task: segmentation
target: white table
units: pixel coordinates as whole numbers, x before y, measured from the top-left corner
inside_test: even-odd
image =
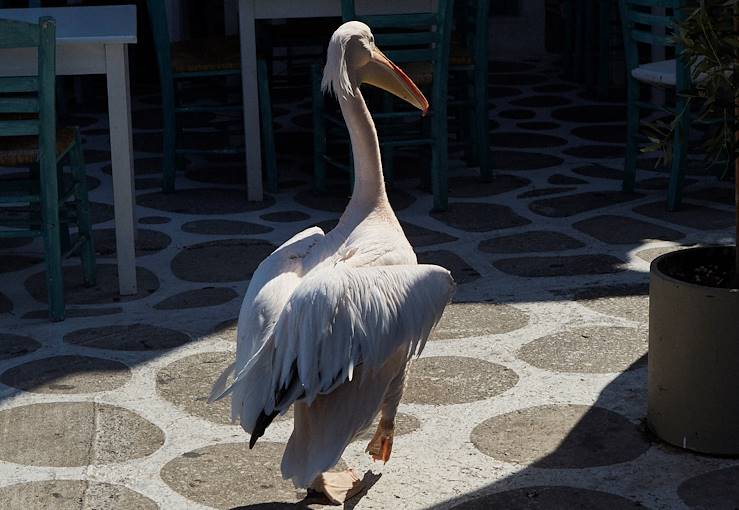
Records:
[[[256,56],[255,19],[284,19],[341,16],[341,0],[238,0],[239,23],[245,142],[248,199],[254,201],[262,201],[262,173]],[[423,12],[430,12],[435,4],[435,0],[357,0],[357,14],[389,14]],[[331,34],[326,34],[327,41]],[[231,4],[227,0],[226,7]]]
[[[107,6],[10,9],[0,9],[0,18],[31,22],[38,22],[39,17],[50,16],[56,19],[57,75],[81,75],[106,74],[109,118],[117,257],[120,295],[131,295],[137,292],[134,239],[135,235],[135,200],[133,170],[133,155],[131,137],[131,109],[127,45],[137,43],[136,10],[135,5]],[[0,50],[0,76],[14,76],[31,75],[36,73],[35,49]]]

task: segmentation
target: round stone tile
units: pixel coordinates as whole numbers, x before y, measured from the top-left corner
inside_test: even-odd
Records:
[[[513,100],[510,104],[514,106],[525,107],[544,108],[548,108],[562,106],[572,102],[570,100],[560,95],[540,95],[536,96],[531,96]]]
[[[613,256],[604,254],[592,255],[556,256],[549,257],[545,256],[535,256],[503,259],[494,261],[493,265],[499,270],[512,275],[524,277],[550,277],[583,275],[606,274],[621,272],[625,270],[625,265],[623,261]]]
[[[157,391],[162,397],[187,413],[217,424],[231,425],[231,398],[227,397],[211,404],[206,403],[214,383],[223,372],[234,360],[235,354],[231,352],[207,352],[186,357],[176,361],[161,369],[156,375]],[[278,416],[275,421],[293,418],[292,408],[284,415]]]
[[[244,235],[263,234],[275,230],[271,227],[243,221],[231,220],[222,220],[216,219],[214,220],[199,220],[188,222],[181,226],[184,232],[205,235]]]
[[[571,130],[572,135],[585,140],[597,142],[623,144],[626,143],[627,131],[626,125],[612,125],[601,125],[579,126]]]
[[[552,118],[563,121],[582,123],[605,123],[622,122],[626,120],[626,109],[621,105],[602,105],[585,104],[575,106],[565,107],[552,111]]]
[[[512,253],[545,252],[577,249],[585,246],[585,244],[578,240],[564,234],[553,231],[531,231],[518,234],[497,237],[486,240],[480,242],[478,248],[481,252],[500,254]]]
[[[275,201],[273,197],[265,195],[261,202],[255,202],[247,201],[244,190],[238,189],[205,188],[183,189],[173,193],[154,192],[137,196],[137,205],[153,209],[175,213],[202,215],[207,214],[233,214],[264,209],[273,205]]]
[[[523,109],[511,109],[507,110],[504,110],[498,113],[499,118],[500,117],[512,119],[528,119],[532,118],[536,116],[536,112],[534,111]]]
[[[491,139],[491,145],[496,147],[519,148],[542,148],[557,147],[567,145],[567,140],[557,136],[535,133],[507,132],[495,132]],[[495,163],[495,158],[492,159]]]
[[[278,211],[261,215],[260,218],[267,221],[284,223],[291,222],[297,222],[307,220],[311,216],[301,211]]]
[[[238,317],[229,319],[220,322],[213,327],[209,334],[210,336],[234,342],[236,342],[237,338]]]
[[[267,241],[255,239],[224,239],[185,246],[172,259],[171,268],[176,277],[186,281],[195,282],[231,282],[242,281],[250,279],[261,261],[273,252],[277,247]]]
[[[48,466],[71,467],[127,461],[148,456],[161,447],[164,442],[164,433],[157,427],[137,414],[117,406],[93,402],[57,402],[26,405],[0,411],[0,460],[32,466]]]
[[[684,237],[682,232],[650,223],[623,216],[607,215],[601,215],[577,222],[573,224],[574,228],[603,242],[611,244],[640,244],[647,240],[675,241]]]
[[[584,159],[612,159],[623,158],[625,154],[625,148],[621,145],[584,145],[582,146],[572,147],[562,150],[563,154]]]
[[[678,488],[678,494],[684,503],[692,509],[733,510],[739,509],[739,466],[735,466],[705,473],[687,480],[680,484]]]
[[[0,293],[0,314],[5,314],[10,313],[13,309],[13,305],[12,301],[8,298],[4,294]]]
[[[122,308],[118,307],[107,307],[85,308],[76,308],[66,307],[65,312],[65,318],[96,317],[115,314],[122,313]],[[48,320],[49,314],[48,309],[31,310],[23,314],[22,319],[32,320],[37,319],[43,319]]]
[[[570,186],[574,185],[587,184],[588,181],[574,177],[566,175],[560,174],[552,174],[547,180],[548,184],[559,185],[566,185]]]
[[[294,196],[294,200],[300,204],[311,209],[332,212],[343,212],[350,199],[351,191],[348,185],[343,182],[323,193],[316,193],[311,190],[304,190],[299,192]],[[416,200],[413,196],[397,188],[388,190],[388,198],[394,210],[397,211],[402,210],[410,206]]]
[[[134,173],[136,176],[156,174],[160,174],[162,171],[163,162],[161,157],[147,157],[143,158],[134,158]],[[111,164],[108,164],[102,167],[102,171],[111,176],[112,170]]]
[[[637,508],[644,508],[640,503],[617,495],[599,491],[571,487],[557,486],[532,486],[491,494],[473,499],[452,507],[452,510],[487,510],[491,509],[522,510],[631,510]]]
[[[536,367],[555,372],[598,373],[616,373],[640,366],[646,361],[645,355],[647,351],[647,329],[612,327],[591,327],[564,331],[529,342],[518,351],[519,358]],[[639,365],[633,365],[639,360]]]
[[[450,178],[448,184],[449,189],[448,193],[450,197],[460,198],[473,197],[480,197],[496,195],[508,192],[529,185],[531,181],[522,177],[506,174],[497,174],[492,181],[488,182],[482,181],[479,176],[463,176]]]
[[[171,329],[143,324],[133,324],[131,325],[112,325],[87,328],[73,331],[64,335],[63,340],[67,343],[93,348],[126,351],[145,351],[171,349],[185,344],[190,341],[189,336],[181,332]]]
[[[9,369],[0,375],[0,382],[6,385],[34,393],[60,393],[64,394],[79,393],[89,393],[112,390],[124,385],[131,377],[130,369],[124,364],[116,361],[84,356],[68,355],[35,360]]]
[[[666,190],[669,185],[669,178],[665,177],[654,177],[650,178],[644,179],[636,183],[636,187],[639,189],[648,190]],[[683,182],[683,186],[688,186],[697,182],[695,179],[685,178]]]
[[[170,218],[161,216],[146,216],[148,217],[143,217],[138,220],[139,223],[144,224],[165,224],[170,222],[171,220]]]
[[[30,337],[5,333],[0,333],[0,360],[9,359],[15,357],[22,356],[35,351],[41,347],[40,343]]]
[[[729,206],[734,206],[734,191],[732,188],[724,187],[713,187],[705,188],[690,192],[685,196],[695,199],[708,201]]]
[[[92,224],[97,224],[106,222],[112,220],[114,217],[114,211],[112,206],[108,204],[104,203],[94,202],[90,202],[90,219]]]
[[[238,296],[238,293],[233,289],[225,287],[207,287],[205,288],[192,290],[183,292],[169,297],[154,305],[153,308],[160,310],[165,310],[186,309],[203,307],[220,305],[230,301]]]
[[[14,253],[10,253],[6,254],[0,254],[0,274],[24,270],[34,266],[43,262],[43,258],[34,256],[22,255]]]
[[[123,486],[82,480],[43,480],[0,487],[0,500],[4,502],[4,509],[9,510],[34,510],[38,509],[71,510],[89,509],[102,510],[134,509],[139,510],[158,510],[158,506],[154,501]]]
[[[418,264],[432,264],[442,266],[451,272],[454,279],[457,284],[465,284],[476,280],[480,278],[480,274],[458,255],[452,252],[444,250],[437,250],[417,253]]]
[[[439,323],[430,337],[430,341],[456,339],[506,333],[525,327],[529,321],[526,313],[512,306],[504,304],[471,302],[469,303],[452,303],[447,306]]]
[[[540,84],[547,81],[548,77],[543,75],[522,73],[508,74],[500,74],[496,73],[493,79],[496,85],[507,85],[520,86]]]
[[[160,476],[174,491],[200,504],[220,509],[240,508],[249,505],[291,503],[299,502],[306,495],[304,490],[295,488],[291,482],[282,479],[280,470],[281,458],[286,445],[260,440],[250,451],[247,442],[232,443],[209,446],[188,452],[167,463],[160,471]]]
[[[484,454],[505,462],[530,465],[537,468],[562,469],[579,469],[610,465],[635,459],[648,450],[649,444],[642,436],[637,426],[621,415],[600,407],[579,405],[544,405],[515,411],[487,419],[472,430],[471,439],[474,446]]]
[[[554,167],[562,164],[565,161],[559,157],[541,153],[504,150],[492,150],[491,159],[495,168],[502,171],[521,171],[534,170]]]
[[[631,201],[643,197],[643,195],[636,193],[626,193],[619,191],[597,191],[595,192],[586,192],[538,200],[534,201],[529,204],[529,209],[534,212],[543,216],[550,217],[566,217],[597,209]]]
[[[636,321],[644,324],[648,323],[649,305],[649,289],[648,284],[638,284],[634,285],[619,285],[599,287],[591,287],[575,293],[573,299],[579,303],[597,312]]]
[[[489,66],[489,72],[495,76],[491,77],[491,81],[495,82],[498,73],[512,73],[532,70],[535,67],[530,63],[518,61],[496,60],[491,60]]]
[[[138,237],[135,244],[135,252],[137,257],[153,254],[158,252],[166,248],[171,244],[171,240],[168,235],[158,231],[144,228],[138,228]],[[116,255],[116,245],[115,228],[93,230],[93,237],[96,254],[104,257]]]
[[[450,203],[446,211],[432,212],[430,216],[452,227],[469,232],[484,232],[526,225],[532,222],[531,221],[515,213],[508,207],[501,205],[490,203],[459,202]]]
[[[521,122],[517,123],[517,127],[523,129],[535,131],[550,130],[556,129],[560,127],[558,123],[546,121],[528,121],[526,122]]]
[[[77,264],[72,266],[65,266],[63,274],[65,294],[65,300],[68,305],[74,305],[103,304],[140,299],[148,296],[159,288],[159,280],[150,270],[140,267],[136,268],[138,291],[136,295],[120,296],[118,286],[117,266],[113,264],[102,264],[98,263],[96,285],[91,287],[84,286],[81,266]],[[43,271],[32,275],[24,281],[26,289],[37,301],[45,303],[49,301],[46,285],[46,275]]]
[[[578,188],[572,187],[548,187],[546,188],[541,188],[535,189],[519,194],[516,198],[534,198],[538,197],[551,195],[556,194],[568,193]]]
[[[515,386],[519,378],[515,372],[503,366],[475,358],[451,356],[421,358],[413,361],[402,401],[409,404],[443,405],[467,403],[491,398],[500,394]]]
[[[135,179],[135,189],[138,191],[142,191],[146,190],[157,189],[161,187],[162,183],[160,178],[151,177],[153,178],[139,178]]]
[[[518,96],[523,92],[520,89],[512,87],[498,86],[492,86],[488,88],[488,94],[489,98],[493,99]]]
[[[578,167],[571,169],[574,173],[585,176],[613,180],[622,180],[624,176],[624,171],[597,164],[591,164]]]
[[[735,219],[733,214],[725,211],[684,202],[683,202],[679,211],[667,211],[664,200],[641,205],[633,209],[636,213],[656,219],[702,231],[707,230],[718,230],[725,229],[734,225]]]
[[[568,83],[549,83],[547,84],[534,86],[532,90],[539,93],[559,93],[573,91],[578,89],[578,86]]]
[[[445,243],[457,240],[457,238],[448,234],[429,229],[405,222],[401,221],[401,226],[407,238],[413,247],[421,247]],[[328,230],[324,229],[324,232],[328,232],[334,226],[331,226]]]

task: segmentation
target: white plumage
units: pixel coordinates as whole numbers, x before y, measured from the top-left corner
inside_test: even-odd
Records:
[[[335,91],[350,133],[356,169],[354,193],[336,228],[326,234],[317,226],[306,230],[289,239],[259,265],[250,283],[239,314],[236,360],[215,384],[212,399],[232,394],[232,415],[252,437],[251,445],[277,413],[284,413],[295,403],[294,429],[282,461],[282,475],[304,488],[336,464],[348,443],[381,412],[385,429],[377,433],[390,445],[367,447],[375,457],[387,460],[392,439],[392,425],[403,388],[407,367],[413,354],[419,354],[453,293],[454,283],[448,270],[435,265],[420,265],[391,208],[385,192],[376,132],[358,86],[363,82],[374,83],[425,110],[429,106],[418,89],[375,46],[369,27],[354,21],[340,26],[330,41],[323,88]],[[230,373],[236,374],[231,386],[225,387]],[[325,490],[333,501],[340,497]]]

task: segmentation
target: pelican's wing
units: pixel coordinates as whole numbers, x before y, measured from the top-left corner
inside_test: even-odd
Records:
[[[407,357],[420,353],[429,334],[440,318],[456,287],[448,270],[435,265],[398,265],[355,268],[340,262],[333,267],[310,273],[294,290],[274,329],[275,343],[272,386],[275,406],[265,405],[265,412],[281,411],[294,400],[304,399],[309,405],[318,394],[327,393],[352,377],[354,367],[361,363],[369,370],[381,367],[387,359],[401,347],[407,348]]]
[[[243,377],[257,360],[257,355],[263,350],[282,311],[293,290],[298,284],[302,275],[303,261],[315,246],[325,238],[323,230],[318,227],[312,227],[297,234],[285,242],[260,263],[253,275],[250,282],[240,310],[237,332],[237,354],[235,362],[227,367],[214,385],[209,400],[217,400],[232,389],[233,384],[226,388],[228,377],[235,372]],[[234,383],[239,381],[238,376]]]

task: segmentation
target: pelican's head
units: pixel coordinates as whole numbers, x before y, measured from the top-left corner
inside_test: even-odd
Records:
[[[324,92],[332,92],[338,97],[347,98],[354,95],[354,89],[363,83],[367,83],[383,89],[406,101],[426,113],[429,108],[429,103],[423,94],[408,76],[376,47],[373,34],[366,24],[356,21],[351,21],[343,24],[334,32],[328,46],[326,63],[321,86]]]

